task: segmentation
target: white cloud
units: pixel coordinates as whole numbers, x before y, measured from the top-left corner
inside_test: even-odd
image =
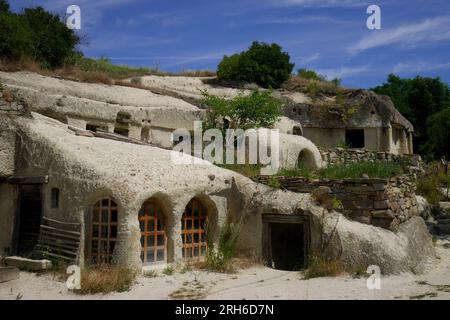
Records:
[[[307,57],[301,57],[297,58],[300,64],[306,64],[319,60],[321,55],[317,52]]]
[[[327,77],[327,79],[342,78],[350,77],[364,73],[369,72],[369,67],[367,66],[356,66],[354,67],[343,67],[337,68],[323,69],[317,70],[319,74],[321,74]]]
[[[421,62],[413,61],[411,62],[405,62],[399,63],[394,66],[392,70],[392,73],[396,74],[411,73],[417,73],[429,71],[441,70],[450,69],[450,63],[439,63]]]
[[[392,44],[415,45],[432,41],[438,41],[448,39],[450,39],[450,19],[447,17],[436,17],[438,18],[428,19],[420,23],[405,25],[392,29],[383,29],[379,31],[371,31],[370,35],[363,38],[357,43],[349,47],[348,51],[353,54],[381,46]]]

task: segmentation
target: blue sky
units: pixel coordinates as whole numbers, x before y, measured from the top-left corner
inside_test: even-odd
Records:
[[[82,17],[82,31],[89,43],[80,48],[89,57],[109,56],[115,63],[139,66],[157,67],[163,70],[174,71],[196,69],[215,69],[222,56],[246,50],[253,40],[279,43],[290,55],[297,68],[304,67],[316,70],[330,78],[339,77],[343,79],[343,84],[352,87],[370,87],[383,83],[390,72],[404,77],[423,76],[439,76],[450,84],[450,0],[393,0],[387,1],[335,0],[177,0],[14,0],[10,4],[15,11],[25,7],[40,5],[53,12],[64,13],[69,4],[80,5]],[[367,8],[371,4],[380,5],[382,12],[382,30],[370,30],[366,28]]]

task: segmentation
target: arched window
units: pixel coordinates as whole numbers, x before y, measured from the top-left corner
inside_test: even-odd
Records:
[[[198,199],[192,199],[186,207],[182,217],[182,242],[183,240],[182,255],[185,260],[196,259],[206,255],[207,243],[207,211],[203,204]]]
[[[149,264],[167,261],[167,241],[166,237],[164,215],[161,207],[156,200],[149,200],[144,203],[139,213],[139,218],[141,233],[141,259],[144,264]]]
[[[106,198],[100,200],[92,207],[91,218],[91,226],[89,252],[89,262],[94,264],[105,263],[109,263],[111,262],[114,249],[117,239],[118,221],[118,206],[112,199]]]

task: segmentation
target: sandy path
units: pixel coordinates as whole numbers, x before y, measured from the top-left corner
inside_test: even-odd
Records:
[[[192,271],[184,273],[176,273],[170,276],[162,275],[155,278],[139,277],[130,291],[105,295],[92,295],[80,296],[67,290],[64,283],[59,282],[50,275],[44,275],[38,276],[31,273],[22,272],[20,279],[6,283],[0,284],[0,299],[140,299],[204,298],[209,299],[356,299],[441,299],[450,300],[450,248],[443,248],[443,242],[439,241],[437,250],[440,257],[439,263],[434,268],[424,275],[405,274],[381,277],[381,290],[367,290],[365,278],[355,279],[350,276],[343,276],[335,278],[322,278],[303,280],[300,273],[274,270],[261,266],[256,266],[243,270],[236,274],[222,274],[200,271]]]

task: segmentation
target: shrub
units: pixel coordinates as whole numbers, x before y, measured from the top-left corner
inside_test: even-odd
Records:
[[[329,260],[324,257],[320,254],[312,254],[309,258],[309,263],[308,268],[305,272],[304,279],[308,279],[320,277],[335,277],[340,275],[345,272],[345,268],[343,263],[339,260],[335,259]]]
[[[169,265],[165,267],[162,272],[165,275],[169,275],[167,276],[173,275],[173,274],[175,270],[173,266]]]
[[[240,233],[241,223],[232,224],[228,223],[222,229],[220,233],[218,246],[216,247],[210,238],[207,239],[208,243],[208,248],[205,263],[205,267],[211,270],[222,272],[230,272],[234,271],[231,265],[231,260],[235,253],[236,244]]]
[[[418,179],[416,194],[423,196],[430,204],[437,205],[441,199],[440,186],[440,180],[438,174],[429,174]]]
[[[0,12],[0,55],[10,59],[17,60],[21,58],[22,56],[31,55],[33,50],[33,45],[32,34],[29,28],[24,23],[24,19],[20,15],[12,14],[4,12]]]
[[[285,52],[283,52],[281,47],[274,43],[272,44],[253,42],[250,48],[246,51],[230,56],[225,56],[218,67],[217,73],[218,79],[246,82],[252,82],[266,88],[279,88],[290,77],[294,64],[290,63],[290,56]]]
[[[78,36],[62,22],[59,16],[46,11],[41,7],[35,8],[26,8],[22,15],[25,22],[31,31],[33,40],[33,51],[31,56],[43,64],[44,67],[54,68],[62,66],[67,58],[74,54],[75,47],[79,42],[80,40]]]
[[[125,267],[104,264],[85,268],[81,272],[81,289],[76,292],[83,294],[109,293],[112,292],[123,292],[129,290],[136,276],[136,273],[130,269]]]
[[[245,130],[251,128],[265,127],[270,128],[280,118],[281,112],[282,102],[272,96],[270,91],[263,91],[255,90],[249,95],[241,94],[230,100],[211,95],[206,91],[203,92],[203,98],[202,103],[210,108],[209,113],[208,126],[217,128],[224,119],[229,120],[229,129],[235,129],[239,128]]]
[[[320,75],[314,71],[303,68],[301,68],[300,70],[299,68],[297,75],[301,78],[305,79],[321,81],[325,81],[326,80],[324,76]]]

